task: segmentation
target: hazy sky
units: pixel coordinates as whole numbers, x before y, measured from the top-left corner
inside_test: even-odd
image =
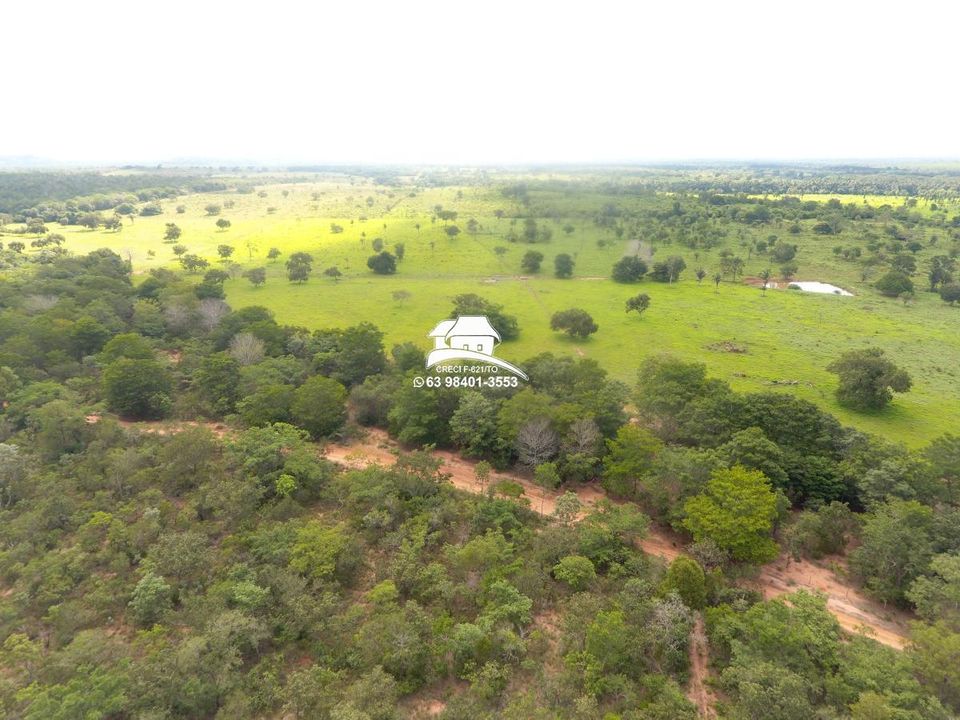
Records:
[[[0,156],[31,155],[69,161],[152,162],[190,157],[251,159],[261,162],[473,163],[580,162],[723,158],[756,159],[833,158],[960,158],[958,4],[921,0],[905,4],[835,0],[828,2],[662,2],[495,2],[284,2],[50,2],[7,2],[2,10]]]

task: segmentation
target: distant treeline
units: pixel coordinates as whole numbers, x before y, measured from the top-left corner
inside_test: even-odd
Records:
[[[94,172],[14,172],[0,174],[0,212],[12,213],[32,207],[42,202],[57,201],[100,195],[113,195],[132,194],[143,200],[155,199],[158,192],[168,197],[170,192],[181,194],[188,192],[207,192],[227,190],[227,184],[221,181],[193,175],[149,174],[142,173],[118,175],[110,175]]]

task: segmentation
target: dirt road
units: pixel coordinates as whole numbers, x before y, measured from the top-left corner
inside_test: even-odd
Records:
[[[750,584],[769,599],[803,589],[822,593],[826,596],[828,609],[833,613],[844,630],[867,635],[888,646],[901,649],[906,645],[908,614],[884,607],[847,584],[830,569],[807,561],[791,561],[784,555],[764,567]],[[365,438],[347,445],[329,444],[324,451],[328,459],[352,467],[362,467],[374,462],[386,465],[392,464],[396,459],[397,444],[382,430],[369,430]],[[474,464],[448,451],[434,451],[435,455],[444,461],[443,470],[450,474],[452,484],[461,490],[478,493],[486,490],[475,481]],[[508,479],[521,485],[532,510],[549,516],[554,512],[556,499],[561,493],[546,492],[525,478],[510,473],[499,473],[491,476],[490,483]],[[664,530],[652,526],[640,545],[649,554],[671,561],[683,551],[680,541]],[[208,427],[220,437],[229,431],[220,423],[174,422],[120,422],[123,426],[160,434],[167,434],[201,424]],[[581,517],[605,494],[599,486],[593,484],[563,489],[575,491],[584,507]],[[91,415],[86,422],[93,423],[99,421],[99,415]],[[836,560],[837,566],[842,567],[842,560]]]
[[[792,561],[782,555],[778,560],[763,567],[751,583],[767,600],[802,589],[823,593],[827,599],[827,606],[845,631],[869,635],[879,642],[901,650],[907,642],[906,614],[887,609],[848,585],[831,570],[806,561]],[[347,445],[329,444],[325,452],[327,459],[352,467],[362,467],[374,462],[389,465],[395,461],[397,446],[382,430],[371,430],[363,440]],[[451,483],[460,490],[477,493],[486,490],[475,481],[474,464],[448,451],[435,451],[434,455],[443,460],[443,471],[450,474]],[[548,516],[553,513],[560,493],[545,491],[525,478],[507,472],[491,475],[490,484],[506,478],[521,485],[532,510]],[[642,550],[670,562],[683,551],[679,541],[662,529],[652,527],[641,543]],[[584,507],[582,518],[598,500],[605,497],[604,491],[595,484],[563,489],[575,491]]]
[[[690,666],[690,679],[687,692],[688,698],[698,708],[698,716],[703,719],[712,719],[718,717],[715,709],[716,699],[712,690],[707,683],[709,676],[709,655],[707,641],[702,613],[698,612],[690,638],[689,658]]]

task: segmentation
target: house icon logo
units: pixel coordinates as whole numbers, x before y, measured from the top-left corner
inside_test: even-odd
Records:
[[[493,356],[494,346],[501,341],[500,335],[489,322],[486,316],[460,316],[455,319],[443,320],[437,324],[428,336],[434,340],[434,348],[426,358],[426,367],[430,368],[440,363],[452,360],[467,360],[487,363],[504,369],[526,380],[529,378],[521,369],[510,363]]]

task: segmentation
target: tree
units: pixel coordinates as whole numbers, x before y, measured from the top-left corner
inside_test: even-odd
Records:
[[[121,358],[111,363],[103,372],[103,385],[109,409],[121,415],[137,419],[155,419],[163,417],[169,410],[171,403],[171,382],[163,365],[152,359],[139,359]]]
[[[234,335],[230,342],[229,349],[229,354],[243,367],[261,362],[265,354],[265,346],[263,341],[258,338],[251,332],[242,332]]]
[[[587,589],[596,579],[596,571],[593,563],[589,558],[579,555],[566,555],[552,568],[553,575],[558,581],[566,583],[573,590],[579,592]]]
[[[636,312],[638,316],[642,317],[642,314],[651,306],[651,299],[649,295],[645,293],[641,293],[633,297],[628,298],[625,304],[627,313],[632,312]]]
[[[234,252],[235,248],[232,246],[223,244],[219,244],[217,248],[218,255],[220,256],[221,260],[226,260],[230,258]]]
[[[190,274],[195,274],[209,266],[209,261],[195,254],[185,254],[181,256],[179,261],[182,267]],[[173,249],[176,250],[176,245]]]
[[[492,465],[486,461],[479,461],[474,467],[474,474],[476,483],[481,489],[485,488],[490,479],[492,470]]]
[[[568,525],[576,519],[582,508],[582,504],[577,494],[571,491],[568,491],[556,499],[555,506],[553,515],[563,524]]]
[[[954,305],[960,302],[960,283],[950,283],[942,286],[939,293],[942,300],[950,305]]]
[[[862,544],[851,553],[850,562],[851,568],[864,582],[868,590],[882,602],[904,603],[906,592],[916,578],[927,569],[933,553],[932,533],[934,520],[933,511],[915,500],[893,500],[878,507],[866,516],[863,524]]]
[[[914,292],[914,285],[911,279],[904,273],[897,271],[890,271],[876,282],[874,286],[878,289],[883,296],[898,298],[903,292]]]
[[[668,571],[661,588],[664,593],[676,592],[687,607],[694,610],[700,610],[706,605],[707,597],[706,579],[703,569],[696,560],[685,555],[679,555],[670,565]]]
[[[313,376],[296,390],[291,408],[291,413],[295,423],[305,429],[315,438],[325,437],[334,433],[342,427],[346,419],[346,403],[347,395],[345,387],[335,380],[320,376]]]
[[[220,417],[234,412],[236,402],[239,398],[240,364],[232,355],[226,352],[221,352],[205,356],[193,376],[191,386],[202,400],[207,412],[214,417]]]
[[[272,261],[279,257],[281,255],[281,251],[275,247],[271,247],[268,251],[267,258]]]
[[[762,563],[775,558],[778,551],[777,545],[769,536],[777,511],[776,495],[771,488],[768,480],[761,472],[736,466],[730,469],[720,469],[713,472],[703,492],[687,500],[684,506],[685,518],[682,523],[692,534],[697,543],[710,538],[722,549],[729,551],[733,559],[753,563]]]
[[[944,622],[938,622],[933,625],[914,623],[912,627],[911,642],[908,652],[914,671],[921,683],[925,686],[942,702],[956,712],[960,712],[960,663],[956,662],[960,654],[960,633],[952,632]]]
[[[342,525],[328,527],[316,520],[310,520],[297,533],[296,540],[290,551],[290,567],[311,579],[320,580],[336,578],[342,581],[349,579],[353,566],[348,551],[352,543],[346,527]]]
[[[521,267],[524,272],[534,274],[539,272],[544,256],[541,252],[530,250],[525,253],[521,262]]]
[[[220,231],[224,231],[230,227],[231,227],[231,223],[228,219],[221,218],[216,221],[216,225]]]
[[[551,329],[555,331],[563,331],[572,337],[585,338],[594,333],[598,330],[598,326],[587,312],[581,309],[575,308],[556,312],[551,318]]]
[[[205,207],[206,215],[211,216],[219,215],[221,211],[221,205],[211,203],[206,205]]]
[[[650,276],[657,281],[671,283],[677,281],[687,265],[681,256],[670,256],[664,261],[655,263]]]
[[[603,461],[604,468],[603,485],[609,491],[617,495],[636,497],[641,483],[651,470],[654,459],[662,447],[662,443],[646,429],[632,424],[625,424],[618,429],[616,438],[607,441],[608,454]]]
[[[942,488],[941,495],[944,501],[955,505],[960,503],[960,437],[948,433],[930,442],[929,446],[924,450],[924,456],[929,463],[933,476],[940,484]]]
[[[769,284],[769,282],[772,276],[770,269],[765,269],[758,275],[763,282],[762,287],[762,291],[764,295]]]
[[[558,278],[568,278],[573,275],[574,267],[574,260],[569,254],[564,253],[556,255],[554,260],[555,268],[555,276]]]
[[[515,340],[519,334],[518,324],[516,318],[503,312],[503,306],[492,302],[473,293],[457,295],[454,299],[454,307],[449,317],[454,318],[463,315],[481,315],[486,316],[491,325],[497,330],[503,341]]]
[[[166,612],[172,608],[172,588],[162,577],[148,571],[139,581],[134,589],[132,598],[128,605],[138,626],[149,628],[162,619]]]
[[[543,462],[535,466],[534,475],[534,482],[541,488],[541,498],[540,513],[543,514],[545,497],[548,490],[552,490],[559,486],[561,479],[558,472],[556,464],[552,462]]]
[[[612,277],[614,281],[622,283],[629,283],[638,282],[648,272],[648,266],[643,260],[635,256],[625,256],[615,263],[612,270]]]
[[[164,240],[173,242],[179,239],[182,234],[181,228],[174,223],[165,223],[165,229]]]
[[[244,272],[243,276],[250,281],[254,287],[259,287],[266,283],[266,268],[262,267],[258,268],[253,268]]]
[[[884,351],[878,348],[866,348],[868,349],[848,351],[828,366],[827,370],[839,376],[839,386],[836,392],[837,399],[842,405],[859,410],[881,410],[893,399],[893,392],[903,393],[910,390],[912,382],[909,374],[885,357]]]
[[[288,278],[291,282],[301,283],[306,282],[309,278],[312,268],[313,257],[309,254],[305,252],[299,252],[291,254],[286,263]]]
[[[337,266],[332,266],[325,269],[323,273],[325,277],[330,277],[334,279],[334,281],[338,281],[340,277],[342,277],[342,273]]]
[[[791,261],[780,266],[780,270],[781,276],[784,280],[789,281],[795,276],[798,271],[799,265],[795,262]]]
[[[942,621],[952,627],[955,632],[960,632],[960,554],[939,554],[932,558],[928,571],[916,579],[905,593],[905,597],[916,607],[918,615],[930,622]]]
[[[494,457],[502,454],[503,448],[497,432],[497,419],[498,403],[479,392],[467,391],[463,395],[450,421],[451,438],[459,446],[466,457]]]
[[[385,275],[394,274],[397,268],[396,257],[388,252],[384,251],[368,258],[367,263],[367,267],[377,274]]]

